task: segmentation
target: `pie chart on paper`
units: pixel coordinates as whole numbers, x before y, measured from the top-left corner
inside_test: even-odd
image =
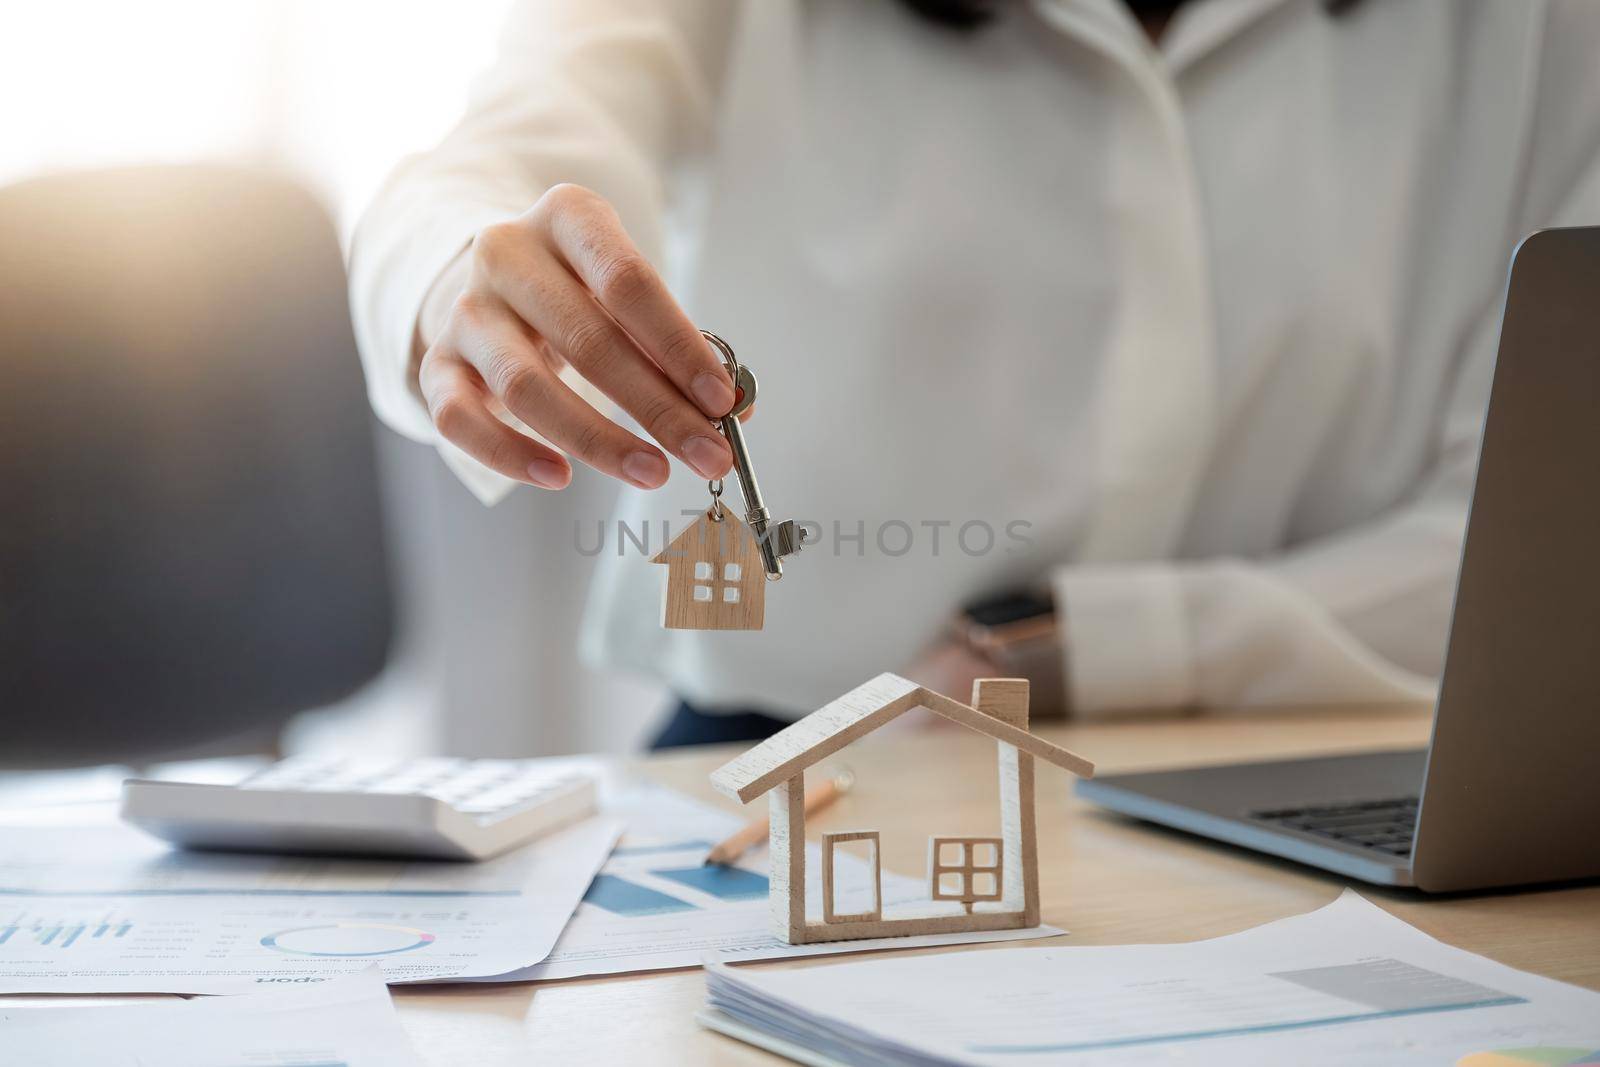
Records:
[[[1457,1067],[1586,1067],[1591,1064],[1600,1067],[1600,1048],[1587,1048],[1542,1046],[1476,1052],[1457,1060]]]
[[[260,943],[263,947],[287,954],[326,957],[355,957],[388,955],[424,948],[435,941],[435,934],[414,928],[379,923],[338,922],[324,925],[301,927],[279,931],[261,938]]]

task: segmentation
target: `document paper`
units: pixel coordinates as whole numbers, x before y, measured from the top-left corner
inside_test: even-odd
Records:
[[[1046,926],[1020,930],[899,937],[793,947],[772,935],[765,850],[757,850],[730,868],[703,866],[708,849],[744,824],[743,820],[661,787],[641,786],[621,791],[606,803],[606,810],[627,822],[628,831],[590,889],[546,961],[496,980],[539,980],[700,966],[708,952],[739,959],[767,959],[1055,936],[1063,931]],[[836,879],[841,909],[865,909],[870,903],[869,867],[852,856],[841,855]],[[928,901],[925,881],[883,872],[881,879],[884,905]],[[808,906],[820,920],[820,855],[813,845],[808,862]]]
[[[1438,942],[1350,892],[1316,912],[1193,944],[1015,949],[857,962],[793,970],[713,965],[708,971],[709,1010],[700,1017],[705,1024],[807,1063],[956,1064],[1019,1067],[1047,1064],[1279,1066],[1416,1065],[1474,1067],[1600,1063],[1600,995],[1504,966]]]
[[[0,1003],[0,1056],[6,1063],[36,1067],[234,1067],[422,1067],[398,1021],[380,969],[370,966],[364,971],[307,986],[269,987],[245,996],[193,1000],[170,999],[90,1007],[58,1007],[37,1003]]]
[[[123,826],[0,827],[0,993],[240,993],[280,984],[311,984],[377,964],[390,983],[495,976],[543,960],[622,830],[619,821],[592,818],[484,863],[415,862],[184,852]]]

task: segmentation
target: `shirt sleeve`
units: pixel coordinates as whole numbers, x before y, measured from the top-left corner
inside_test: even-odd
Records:
[[[522,214],[550,187],[567,181],[586,186],[609,199],[642,252],[659,264],[668,173],[676,162],[703,147],[710,134],[712,112],[735,14],[735,0],[520,0],[508,14],[496,62],[475,84],[465,116],[435,149],[404,160],[387,180],[357,226],[350,256],[351,309],[371,402],[381,420],[410,439],[439,445],[444,460],[486,504],[498,500],[514,485],[443,442],[436,436],[416,385],[416,323],[431,285],[485,226]]]
[[[1372,521],[1262,558],[1063,567],[1052,577],[1067,647],[1071,706],[1078,715],[1096,717],[1137,709],[1411,702],[1433,699],[1442,661],[1499,334],[1502,300],[1498,298],[1470,333],[1439,425],[1433,466],[1409,498]],[[1600,223],[1600,69],[1590,58],[1600,46],[1600,17],[1582,4],[1552,4],[1546,23],[1541,83],[1524,182],[1524,202],[1514,214],[1520,236],[1541,227]]]

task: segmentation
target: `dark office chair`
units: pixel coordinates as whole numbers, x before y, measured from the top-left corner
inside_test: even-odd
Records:
[[[356,360],[337,238],[326,212],[301,189],[279,178],[218,167],[155,167],[50,177],[0,189],[0,766],[128,759],[183,750],[269,748],[288,715],[345,696],[377,673],[385,661],[393,624],[369,415]]]

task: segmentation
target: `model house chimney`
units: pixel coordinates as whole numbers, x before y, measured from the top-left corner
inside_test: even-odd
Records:
[[[977,679],[973,685],[971,706],[984,714],[1022,730],[1029,730],[1029,682],[1025,679],[1000,679]]]

